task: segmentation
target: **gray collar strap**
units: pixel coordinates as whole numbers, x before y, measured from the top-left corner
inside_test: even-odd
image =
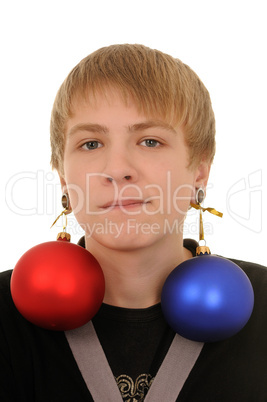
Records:
[[[73,330],[65,331],[65,334],[74,357],[85,382],[95,402],[122,402],[122,397],[112,372],[91,321],[83,326]],[[145,398],[145,402],[163,402],[161,401],[175,402],[180,392],[202,349],[203,343],[191,341],[176,334],[161,366]]]

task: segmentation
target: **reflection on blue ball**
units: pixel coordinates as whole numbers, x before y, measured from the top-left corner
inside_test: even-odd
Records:
[[[212,342],[222,340],[231,337],[242,329],[249,319],[253,310],[254,300],[254,295],[252,286],[247,276],[235,263],[223,258],[211,255],[200,255],[184,262],[175,268],[168,277],[163,287],[161,300],[163,313],[166,320],[173,330],[184,337],[195,341],[204,342]]]

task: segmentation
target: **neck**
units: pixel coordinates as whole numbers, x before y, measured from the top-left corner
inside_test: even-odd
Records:
[[[167,277],[174,268],[182,262],[192,257],[190,251],[184,248],[182,238],[178,244],[176,239],[173,245],[169,241],[168,248],[157,247],[153,246],[153,251],[150,247],[146,247],[132,250],[116,250],[105,247],[89,238],[86,238],[86,248],[93,254],[100,264],[104,273],[106,288],[104,302],[111,305],[127,308],[147,308],[160,302],[161,298],[161,291],[164,283]]]

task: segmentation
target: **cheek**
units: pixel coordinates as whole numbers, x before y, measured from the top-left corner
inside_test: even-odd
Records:
[[[179,172],[170,172],[169,185],[170,189],[169,194],[169,199],[170,197],[169,204],[171,205],[173,213],[177,213],[182,215],[186,215],[192,196],[194,189],[194,184],[193,175],[184,170]]]
[[[77,184],[72,183],[68,185],[68,191],[70,199],[72,210],[75,216],[76,216],[85,209],[85,196],[84,189],[80,186]]]
[[[77,220],[81,221],[90,215],[95,213],[98,204],[101,204],[102,200],[103,190],[103,186],[101,182],[102,177],[98,174],[94,174],[76,171],[77,172],[71,171],[66,177],[68,191],[73,212]],[[111,193],[110,197],[114,196],[114,192],[111,188],[110,193]]]
[[[185,216],[188,210],[190,204],[192,193],[191,185],[180,185],[182,186],[177,187],[172,195],[172,203],[173,211],[181,215]]]

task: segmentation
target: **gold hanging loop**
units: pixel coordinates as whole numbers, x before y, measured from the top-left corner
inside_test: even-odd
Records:
[[[64,215],[66,219],[66,213],[68,210],[66,207],[56,219],[53,223],[50,228],[51,229],[63,214],[64,214]],[[66,229],[66,226],[65,227]]]
[[[63,215],[63,232],[66,232],[67,222],[67,217],[65,213]]]
[[[53,223],[51,227],[51,229],[63,214],[63,231],[57,234],[57,240],[65,240],[69,242],[71,238],[70,234],[66,232],[67,222],[67,218],[66,214],[70,213],[71,212],[67,209],[69,208],[65,208],[61,213],[56,219]]]
[[[199,241],[205,240],[204,239],[204,234],[203,221],[202,210],[200,209],[199,227]]]
[[[213,208],[204,208],[200,205],[198,204],[190,203],[191,207],[195,208],[195,209],[203,211],[203,212],[208,211],[210,213],[219,217],[223,217],[223,213],[222,213],[218,211]]]
[[[200,245],[197,247],[196,251],[196,255],[206,254],[210,254],[210,248],[206,246],[206,242],[204,236],[203,217],[203,212],[207,211],[210,213],[219,217],[223,217],[223,213],[222,213],[218,211],[213,208],[204,208],[199,204],[190,203],[191,207],[192,207],[200,212],[199,222],[199,244],[200,244],[200,242],[204,242],[204,245]]]

